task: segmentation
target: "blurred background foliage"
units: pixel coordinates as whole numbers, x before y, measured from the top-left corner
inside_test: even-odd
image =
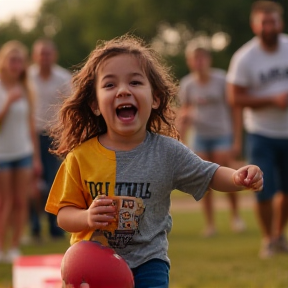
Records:
[[[29,27],[19,19],[13,19],[9,22],[0,25],[0,45],[11,39],[18,39],[30,47],[35,40],[40,37],[51,37],[57,45],[59,50],[59,64],[73,71],[74,66],[84,61],[100,39],[108,40],[129,32],[141,37],[151,44],[165,57],[172,68],[177,79],[188,73],[184,57],[184,50],[188,40],[211,48],[214,58],[214,66],[227,69],[232,55],[236,50],[253,36],[249,24],[249,16],[252,0],[164,0],[48,0],[44,0],[39,11],[30,21]],[[278,2],[283,5],[285,22],[288,23],[288,0],[279,0]]]

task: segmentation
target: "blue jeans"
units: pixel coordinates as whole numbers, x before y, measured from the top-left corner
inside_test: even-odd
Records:
[[[170,267],[168,263],[160,259],[152,259],[135,268],[131,269],[133,273],[134,276],[135,288],[168,288],[169,286],[169,273]]]
[[[60,160],[56,156],[51,154],[49,150],[52,140],[47,136],[43,135],[39,135],[39,139],[41,159],[43,167],[43,173],[42,177],[46,185],[47,189],[46,191],[41,191],[43,199],[44,204],[46,203],[50,190],[57,172],[60,166]],[[31,206],[30,213],[31,230],[33,236],[39,236],[41,229],[40,219],[35,207]],[[56,237],[64,235],[64,231],[57,226],[57,220],[56,216],[50,213],[44,212],[48,216],[49,232],[52,237]]]
[[[28,168],[32,168],[33,158],[32,154],[19,159],[10,161],[0,161],[0,170],[11,169]]]
[[[281,191],[284,193],[288,193],[288,139],[282,138],[283,139],[272,138],[254,134],[248,134],[246,139],[247,141],[247,147],[248,159],[251,164],[254,164],[260,167],[264,174],[264,187],[262,191],[256,194],[257,200],[262,201],[271,200],[274,195],[277,191]]]
[[[231,149],[232,143],[232,137],[229,135],[225,136],[221,136],[213,138],[207,138],[200,136],[196,134],[195,137],[193,146],[193,150],[196,154],[197,152],[208,153],[212,153],[216,151],[226,151]]]

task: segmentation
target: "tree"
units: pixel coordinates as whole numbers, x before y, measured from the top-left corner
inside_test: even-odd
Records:
[[[229,45],[214,53],[214,65],[226,69],[233,53],[243,44],[251,38],[252,34],[249,25],[249,16],[252,0],[247,1],[239,0],[204,0],[123,0],[44,0],[36,20],[34,29],[30,31],[21,31],[20,25],[15,20],[5,26],[0,26],[1,38],[2,43],[12,37],[24,41],[29,47],[36,38],[44,36],[51,37],[58,45],[60,57],[60,64],[65,67],[73,69],[74,65],[82,62],[88,55],[100,38],[106,40],[130,32],[143,38],[148,42],[159,43],[168,51],[164,55],[173,68],[177,77],[182,77],[187,71],[183,53],[186,42],[197,37],[202,36],[209,38],[222,33],[229,36]],[[287,1],[279,0],[282,5],[287,8]]]

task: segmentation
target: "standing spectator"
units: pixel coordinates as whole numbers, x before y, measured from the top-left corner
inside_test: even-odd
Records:
[[[287,107],[288,101],[288,37],[281,33],[283,29],[282,8],[279,4],[271,1],[256,1],[252,6],[250,18],[251,27],[255,37],[241,47],[232,57],[227,77],[229,98],[232,105],[244,108],[244,126],[247,133],[247,149],[249,161],[261,167],[265,178],[265,185],[263,191],[257,194],[256,211],[257,218],[259,222],[262,235],[262,242],[259,257],[264,258],[270,257],[276,252],[288,252],[288,245],[284,233],[288,215],[288,111]]]
[[[209,161],[217,163],[223,166],[228,166],[232,157],[232,123],[231,112],[225,96],[226,79],[226,74],[224,70],[211,68],[212,61],[210,52],[206,49],[202,47],[196,47],[191,41],[187,46],[185,52],[187,64],[191,72],[180,81],[180,88],[179,97],[182,105],[179,111],[179,130],[182,139],[187,139],[186,135],[187,129],[193,126],[193,142],[192,146],[195,153],[203,159]],[[206,223],[206,228],[203,235],[207,237],[214,235],[216,231],[214,215],[212,191],[208,191],[202,201]],[[231,226],[234,231],[240,232],[246,227],[239,215],[237,196],[234,192],[227,194],[231,209],[232,219]]]
[[[43,168],[43,176],[40,183],[42,187],[40,193],[45,194],[39,196],[44,196],[43,203],[45,202],[57,171],[59,167],[60,163],[59,159],[49,153],[49,148],[51,144],[51,140],[47,133],[52,120],[54,120],[55,109],[59,103],[62,96],[70,91],[70,86],[71,74],[65,69],[57,65],[57,50],[55,45],[50,39],[39,39],[34,44],[32,50],[32,59],[34,63],[29,69],[29,76],[34,86],[37,98],[36,107],[36,127],[39,138],[41,157]],[[49,223],[49,232],[51,237],[60,237],[64,235],[62,230],[57,225],[55,216],[45,212],[47,215]],[[37,238],[40,237],[41,229],[39,214],[36,209],[34,209],[31,216],[32,220],[32,235]]]
[[[27,219],[28,203],[28,195],[32,182],[32,166],[37,174],[40,174],[41,167],[36,135],[34,127],[33,110],[33,101],[32,92],[28,84],[26,71],[28,62],[28,51],[23,44],[15,40],[4,43],[0,51],[0,262],[4,261],[11,262],[20,255],[19,244]],[[9,242],[9,246],[5,254],[5,243],[8,232],[12,228],[12,237]],[[12,227],[9,226],[10,222],[12,216]]]

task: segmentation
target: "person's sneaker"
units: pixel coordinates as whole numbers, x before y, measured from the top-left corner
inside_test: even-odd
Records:
[[[17,248],[12,248],[8,250],[6,255],[5,257],[5,261],[9,263],[13,263],[14,261],[15,260],[22,255],[21,254],[21,253],[19,249]]]
[[[285,236],[286,235],[282,235],[277,239],[275,240],[273,244],[274,246],[275,252],[284,253],[288,253],[288,242]]]
[[[23,235],[20,240],[21,245],[26,245],[24,246],[29,245],[30,245],[32,241],[30,236],[28,235]]]
[[[260,247],[259,257],[262,259],[266,259],[271,258],[274,254],[274,249],[273,244],[272,242],[262,241],[261,248]]]
[[[205,238],[209,238],[215,236],[217,233],[216,229],[213,227],[207,227],[203,232],[203,237]]]
[[[246,226],[244,221],[240,218],[236,218],[234,219],[233,220],[231,226],[231,227],[233,231],[238,233],[242,232],[246,230]]]

